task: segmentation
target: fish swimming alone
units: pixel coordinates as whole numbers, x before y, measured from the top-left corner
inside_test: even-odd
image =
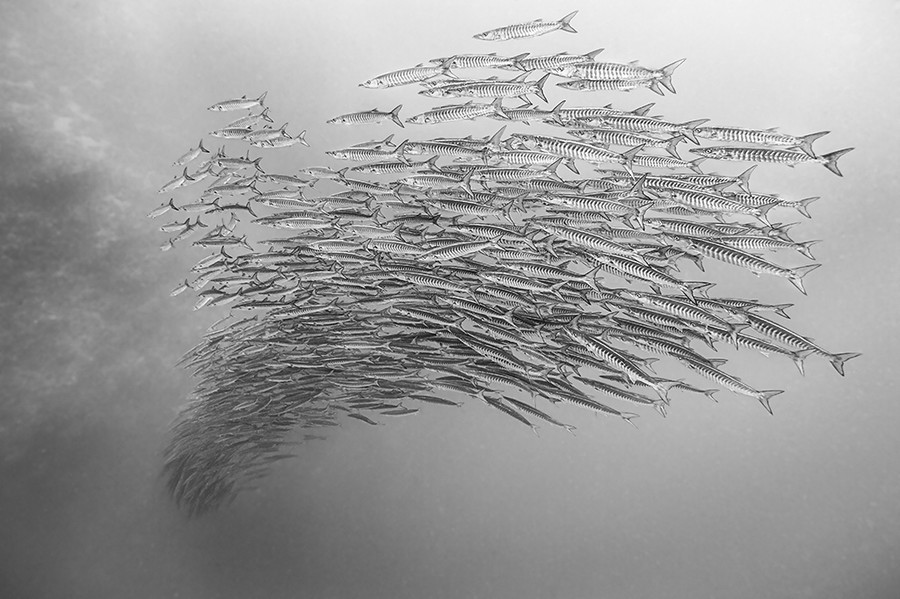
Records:
[[[574,18],[578,11],[574,11],[556,21],[546,21],[539,19],[520,24],[506,26],[486,31],[472,36],[476,39],[488,41],[505,41],[513,39],[517,39],[534,37],[560,30],[576,34],[576,30],[570,25],[570,21]]]

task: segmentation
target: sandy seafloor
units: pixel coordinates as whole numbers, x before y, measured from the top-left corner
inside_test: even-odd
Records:
[[[0,508],[0,597],[7,599],[282,599],[442,599],[729,598],[887,599],[900,597],[900,395],[898,353],[898,82],[900,4],[893,2],[409,2],[39,1],[0,1]],[[325,164],[322,151],[391,133],[425,136],[427,132],[386,124],[366,130],[324,125],[335,114],[404,103],[404,117],[441,102],[415,95],[415,86],[378,92],[357,87],[367,77],[453,53],[585,52],[599,47],[607,60],[659,65],[687,57],[673,79],[679,93],[661,98],[650,92],[579,94],[548,86],[551,103],[637,105],[656,100],[655,112],[675,120],[710,118],[714,124],[781,128],[795,134],[832,130],[814,146],[821,152],[854,145],[837,178],[818,165],[758,168],[754,186],[793,197],[822,196],[795,231],[797,239],[821,239],[805,298],[783,280],[721,267],[707,273],[722,292],[793,304],[789,324],[834,351],[862,351],[840,378],[824,360],[810,358],[805,378],[785,359],[728,353],[730,369],[758,388],[786,389],[769,416],[754,400],[722,391],[719,404],[689,396],[673,403],[668,419],[644,412],[636,429],[580,410],[564,411],[578,435],[543,427],[540,437],[474,400],[461,410],[431,407],[378,428],[349,420],[324,442],[310,443],[225,510],[191,521],[166,496],[160,470],[169,425],[191,389],[191,378],[171,365],[222,312],[192,310],[193,298],[168,294],[204,250],[158,251],[165,237],[144,215],[163,199],[155,191],[175,174],[170,162],[226,118],[204,110],[213,101],[265,91],[275,120],[306,129],[312,147],[281,150],[280,167]],[[561,33],[494,46],[470,38],[481,30],[540,17],[557,18],[577,8],[576,35]],[[497,129],[491,120],[437,132],[484,135]],[[740,164],[722,164],[720,172],[739,173]]]

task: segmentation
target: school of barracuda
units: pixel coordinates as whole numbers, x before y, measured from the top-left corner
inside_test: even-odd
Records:
[[[557,86],[580,91],[648,89],[675,93],[671,75],[682,59],[658,69],[599,61],[600,49],[584,54],[529,55],[457,54],[384,74],[359,84],[370,89],[420,84],[422,96],[465,99],[401,120],[401,107],[340,115],[328,123],[354,126],[381,123],[428,125],[471,119],[496,119],[503,127],[491,138],[432,138],[394,143],[392,136],[325,153],[335,159],[359,163],[347,168],[309,167],[287,175],[264,171],[261,157],[212,149],[206,139],[174,161],[183,171],[159,191],[176,194],[148,216],[179,215],[160,230],[173,235],[161,248],[189,245],[212,249],[171,294],[192,290],[199,296],[196,307],[229,305],[230,309],[180,361],[198,379],[193,399],[176,422],[165,465],[170,493],[193,515],[217,508],[276,461],[292,455],[291,445],[315,438],[347,417],[372,425],[416,413],[425,403],[458,406],[472,398],[534,430],[539,425],[575,430],[554,413],[554,404],[571,404],[630,423],[648,407],[665,416],[672,399],[685,394],[713,395],[722,389],[753,398],[771,413],[770,399],[783,391],[756,388],[723,369],[725,360],[705,355],[722,343],[791,359],[802,374],[807,356],[824,357],[843,376],[845,362],[860,354],[831,352],[782,324],[789,304],[768,305],[755,300],[714,296],[711,283],[681,276],[683,262],[702,271],[705,258],[788,280],[803,294],[815,240],[794,241],[779,220],[783,214],[809,216],[811,198],[793,199],[749,189],[753,165],[737,177],[700,171],[704,159],[786,164],[820,163],[839,176],[837,159],[851,149],[816,155],[811,143],[828,132],[796,136],[769,130],[706,126],[704,118],[678,124],[650,114],[652,103],[627,112],[606,106],[570,107],[564,101],[546,109],[531,103],[532,95],[547,103],[543,88],[551,75],[566,79]],[[304,135],[275,125],[263,95],[219,102],[208,109],[242,115],[209,135],[263,150],[309,145]],[[560,31],[572,32],[573,13],[557,21],[539,20],[480,33],[475,39],[502,42]],[[655,353],[715,384],[711,388],[654,373]],[[461,75],[470,68],[520,72],[517,76],[474,80]],[[239,225],[263,226],[267,234],[251,240]],[[680,158],[680,144],[693,144],[694,161]],[[506,130],[527,123],[544,125],[526,134]],[[775,252],[800,265],[783,267]],[[699,147],[700,139],[728,144]]]

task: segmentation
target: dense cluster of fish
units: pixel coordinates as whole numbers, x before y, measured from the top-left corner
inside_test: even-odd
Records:
[[[758,389],[723,369],[725,360],[703,353],[723,343],[789,358],[802,373],[807,356],[824,356],[841,375],[846,361],[859,354],[830,352],[782,323],[789,305],[712,295],[713,283],[680,277],[683,262],[703,271],[704,258],[786,279],[804,294],[804,276],[819,265],[782,266],[768,255],[778,251],[811,261],[813,241],[794,241],[772,214],[796,212],[808,218],[811,198],[793,200],[749,190],[751,167],[737,177],[702,172],[702,159],[794,164],[817,162],[839,175],[836,160],[849,149],[816,156],[811,144],[825,132],[796,137],[769,130],[703,126],[705,119],[679,123],[648,115],[652,104],[628,112],[607,106],[511,107],[509,98],[544,97],[543,85],[551,75],[569,78],[563,88],[586,90],[666,89],[673,92],[672,72],[682,60],[659,69],[597,61],[600,50],[584,54],[527,55],[457,54],[375,77],[360,85],[374,89],[421,83],[424,96],[470,98],[400,120],[401,107],[340,115],[328,122],[352,126],[386,122],[430,125],[459,120],[496,119],[504,125],[494,136],[393,141],[393,136],[327,152],[332,158],[354,163],[346,168],[310,167],[285,175],[264,170],[260,157],[211,149],[203,140],[173,163],[184,170],[159,191],[196,194],[166,201],[149,216],[179,215],[160,230],[172,235],[161,249],[185,243],[212,250],[171,294],[192,290],[199,296],[195,307],[228,306],[230,310],[180,362],[198,378],[194,398],[176,424],[165,467],[172,496],[193,514],[215,509],[275,461],[290,455],[291,432],[304,428],[303,443],[347,417],[371,424],[416,413],[424,403],[458,406],[470,397],[534,430],[538,424],[574,430],[553,413],[553,404],[571,404],[633,424],[637,410],[649,408],[665,416],[672,400],[683,393],[713,397],[720,388],[755,399],[771,413],[770,399],[783,391]],[[303,131],[292,135],[274,123],[262,96],[219,102],[208,109],[243,114],[210,135],[265,150],[306,144]],[[572,30],[573,13],[558,21],[535,21],[479,33],[477,39],[499,41]],[[461,71],[487,68],[525,71],[512,79],[465,79]],[[659,376],[648,353],[683,367],[677,378]],[[543,125],[541,133],[506,132],[518,123]],[[691,371],[716,384],[700,388],[682,378]],[[694,144],[695,161],[680,158],[680,144]],[[252,240],[238,226],[257,224]],[[734,145],[698,147],[699,139]],[[592,176],[572,178],[587,166]]]

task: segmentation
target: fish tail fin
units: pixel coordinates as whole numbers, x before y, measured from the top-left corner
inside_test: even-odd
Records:
[[[646,116],[655,104],[655,103],[649,103],[632,110],[633,111],[629,111],[636,116]]]
[[[306,130],[303,130],[293,138],[298,140],[300,141],[298,142],[307,147],[310,147],[309,143],[307,142],[305,138]]]
[[[698,174],[703,174],[702,170],[699,168],[699,164],[707,158],[704,157],[700,157],[688,162],[689,168]]]
[[[623,164],[627,170],[631,173],[631,169],[633,164],[634,157],[643,149],[645,144],[642,144],[635,146],[621,154],[623,160]]]
[[[816,156],[812,148],[812,143],[819,138],[829,133],[829,131],[822,131],[802,136],[798,138],[800,148],[808,155],[812,157]]]
[[[811,218],[811,215],[808,210],[808,205],[819,198],[819,196],[815,196],[806,198],[792,202],[785,203],[785,205],[795,209],[802,215],[807,218]]]
[[[203,146],[203,139],[201,139],[198,145],[198,149],[203,153],[210,153],[210,151]]]
[[[406,128],[399,116],[399,112],[402,108],[402,104],[396,107],[390,111],[389,115],[392,120],[398,125],[402,128]]]
[[[810,272],[821,266],[821,264],[811,264],[813,265],[803,266],[791,269],[788,277],[789,281],[805,295],[807,295],[803,285],[803,278]]]
[[[810,251],[809,248],[812,245],[820,242],[822,240],[811,240],[803,242],[797,243],[797,250],[803,255],[811,260],[815,260],[815,258]]]
[[[503,314],[500,318],[512,326],[516,326],[514,319],[514,314],[517,307],[511,307],[508,311]]]
[[[490,138],[486,145],[486,149],[489,148],[496,150],[499,150],[501,141],[507,125],[504,125]]]
[[[728,331],[730,340],[735,347],[738,348],[738,336],[739,332],[745,329],[750,326],[750,322],[744,323],[729,323]]]
[[[773,416],[773,412],[769,401],[771,398],[784,392],[783,390],[764,390],[759,392],[758,400],[769,413]]]
[[[598,55],[604,51],[604,48],[599,48],[595,50],[587,53],[584,56],[590,60],[594,60],[596,57]]]
[[[678,125],[678,130],[688,139],[693,143],[699,145],[699,143],[693,129],[709,121],[709,119],[698,119],[696,120],[688,121]]]
[[[561,30],[572,33],[578,33],[570,24],[570,22],[578,12],[577,10],[561,18],[558,22]]]
[[[557,181],[562,181],[561,177],[557,173],[558,166],[563,163],[565,159],[564,157],[561,157],[543,169],[548,175],[550,177]]]
[[[804,363],[804,359],[816,351],[813,349],[808,349],[804,350],[796,351],[790,353],[790,357],[798,369],[801,375],[805,375],[805,368]]]
[[[599,292],[601,291],[597,283],[597,277],[602,270],[600,264],[583,275],[586,283],[595,291]]]
[[[861,353],[847,352],[846,353],[830,354],[828,357],[832,365],[841,376],[844,376],[844,364],[850,359],[861,356]]]
[[[260,172],[264,172],[262,168],[261,168],[259,164],[262,159],[262,157],[260,157],[252,161],[253,166],[255,167],[256,171]]]
[[[843,176],[838,168],[837,161],[840,157],[854,149],[852,147],[821,155],[821,158],[825,159],[824,165],[828,170],[839,176]]]
[[[648,86],[650,90],[659,95],[664,96],[664,92],[662,90],[659,86],[659,80],[654,79],[650,81]]]
[[[506,204],[504,206],[502,210],[504,216],[511,224],[516,225],[514,220],[511,215],[511,210],[515,207],[516,199],[512,199]]]
[[[566,101],[567,100],[563,100],[557,104],[551,111],[551,120],[557,124],[562,125],[561,114],[561,110]]]
[[[508,120],[509,118],[505,111],[503,110],[502,103],[502,97],[498,97],[490,104],[496,115]]]
[[[701,390],[704,395],[708,397],[712,402],[718,403],[718,401],[715,397],[714,394],[720,390],[718,389],[707,389],[705,390]]]
[[[668,405],[670,400],[669,399],[668,394],[671,389],[682,383],[682,380],[671,380],[657,379],[651,382],[654,383],[650,386],[655,390],[665,404]]]
[[[677,147],[680,142],[686,138],[682,133],[678,133],[669,139],[666,145],[666,150],[669,154],[677,159],[680,159],[680,156],[677,151]]]
[[[550,73],[548,73],[536,81],[534,85],[534,92],[543,102],[547,103],[548,101],[544,93],[543,88],[546,81],[550,76]]]
[[[782,317],[790,319],[790,317],[787,313],[786,310],[795,304],[786,303],[788,304],[779,304],[770,306],[773,308],[775,313]]]
[[[440,156],[436,155],[427,161],[426,160],[426,165],[429,170],[433,172],[442,173],[445,171],[438,166],[437,167],[437,162]]]
[[[682,292],[692,304],[696,305],[696,300],[693,293],[700,291],[705,293],[705,290],[715,285],[715,283],[698,281],[685,281],[680,289]]]
[[[409,139],[406,139],[396,146],[392,153],[397,156],[398,160],[405,163],[405,164],[409,165],[409,161],[405,155],[406,148],[409,141]]]
[[[674,94],[676,91],[672,83],[671,78],[674,71],[677,67],[684,63],[686,59],[681,59],[666,66],[661,69],[662,73],[658,80],[661,85]]]
[[[632,420],[639,417],[639,415],[635,413],[625,412],[620,412],[619,416],[625,420],[626,422],[630,424],[637,429],[637,425]]]
[[[520,70],[525,70],[520,67],[520,61],[526,58],[530,55],[530,52],[526,52],[510,57],[510,59],[512,62],[512,66]],[[494,55],[496,53],[491,53]]]
[[[264,107],[264,101],[266,97],[267,93],[267,91],[261,94],[257,100],[258,104],[262,107]]]

